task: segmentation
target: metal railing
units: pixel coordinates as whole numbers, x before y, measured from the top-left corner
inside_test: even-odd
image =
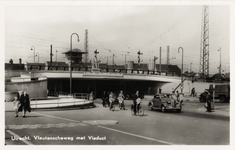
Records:
[[[31,108],[33,108],[37,109],[39,105],[54,105],[53,107],[57,108],[60,107],[64,107],[63,103],[64,104],[72,104],[70,105],[65,105],[68,106],[75,106],[80,104],[84,105],[87,103],[87,104],[91,103],[88,101],[89,95],[90,94],[84,93],[74,93],[73,96],[69,97],[69,94],[68,97],[58,98],[60,97],[52,98],[47,98],[43,97],[33,98],[30,99],[31,106],[36,106]],[[43,107],[46,108],[53,108],[51,107]],[[61,93],[63,93],[62,91]],[[64,93],[66,93],[65,91]],[[79,104],[77,104],[78,102]],[[92,102],[93,104],[93,101]],[[35,103],[32,103],[33,102]]]

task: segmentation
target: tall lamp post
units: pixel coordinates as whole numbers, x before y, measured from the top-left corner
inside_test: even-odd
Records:
[[[38,56],[38,64],[39,62],[39,53],[37,51],[36,56],[37,58]]]
[[[73,33],[72,32],[71,36],[70,40],[71,38],[70,43],[70,95],[72,95],[72,37],[74,34],[77,35],[78,39],[78,43],[79,41],[79,37],[77,33]]]
[[[218,51],[220,51],[220,64],[219,69],[219,73],[221,76],[221,49],[220,47]]]
[[[57,61],[57,53],[58,51],[56,49],[56,63]]]
[[[33,46],[31,46],[31,50],[34,50],[34,64],[35,62],[35,47]]]
[[[192,72],[192,64],[194,63],[190,63],[190,72]]]
[[[183,93],[183,48],[181,47],[178,48],[178,53],[181,51],[179,51],[181,48],[182,52],[182,63],[181,76],[181,93]]]

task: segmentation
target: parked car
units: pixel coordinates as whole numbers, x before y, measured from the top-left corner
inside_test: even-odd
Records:
[[[176,95],[172,93],[163,93],[159,94],[155,94],[153,99],[149,101],[148,106],[149,106],[151,110],[162,110],[160,111],[164,112],[168,110],[176,110],[177,112],[181,112],[182,108],[182,102],[178,102],[176,99]]]
[[[213,84],[211,84],[207,90],[213,95],[213,90],[214,92],[214,97],[215,99],[219,99],[221,103],[228,102],[230,101],[230,85],[228,84],[215,84],[213,88]],[[204,92],[200,94],[199,99],[200,102],[205,102],[206,100],[206,96],[205,92]]]

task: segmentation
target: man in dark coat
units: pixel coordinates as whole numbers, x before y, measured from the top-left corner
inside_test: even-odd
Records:
[[[106,107],[106,104],[108,100],[106,99],[108,99],[108,95],[106,91],[104,91],[102,97],[102,103],[103,107]]]
[[[212,98],[210,92],[207,91],[206,101],[207,105],[207,112],[211,112],[211,102]]]
[[[134,106],[134,115],[136,115],[136,111],[137,103],[137,98],[140,98],[139,91],[137,90],[135,95],[134,96],[133,102]]]
[[[25,90],[24,92],[21,96],[20,101],[21,105],[19,109],[19,111],[23,111],[23,117],[25,117],[26,111],[27,109],[30,113],[31,111],[29,99],[29,96],[26,92]]]

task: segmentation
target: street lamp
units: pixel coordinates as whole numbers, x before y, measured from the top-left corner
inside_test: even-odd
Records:
[[[219,73],[221,76],[221,49],[220,47],[218,51],[220,51],[220,64],[219,69]]]
[[[113,55],[113,67],[115,63],[114,58],[114,57],[118,57],[114,54]]]
[[[194,63],[190,63],[190,72],[192,72],[192,64]]]
[[[183,93],[183,48],[181,47],[178,48],[178,54],[180,49],[182,50],[182,64],[181,77],[181,93]]]
[[[58,51],[56,49],[56,63],[57,61],[57,53]]]
[[[70,95],[72,95],[72,37],[74,34],[77,35],[78,39],[78,43],[79,41],[79,37],[77,33],[73,33],[71,34],[70,43]]]
[[[37,51],[36,56],[37,58],[38,56],[38,64],[39,62],[39,53]]]
[[[33,50],[32,48],[34,48],[34,62],[35,64],[35,48],[36,47],[32,46],[31,45],[31,50]]]

